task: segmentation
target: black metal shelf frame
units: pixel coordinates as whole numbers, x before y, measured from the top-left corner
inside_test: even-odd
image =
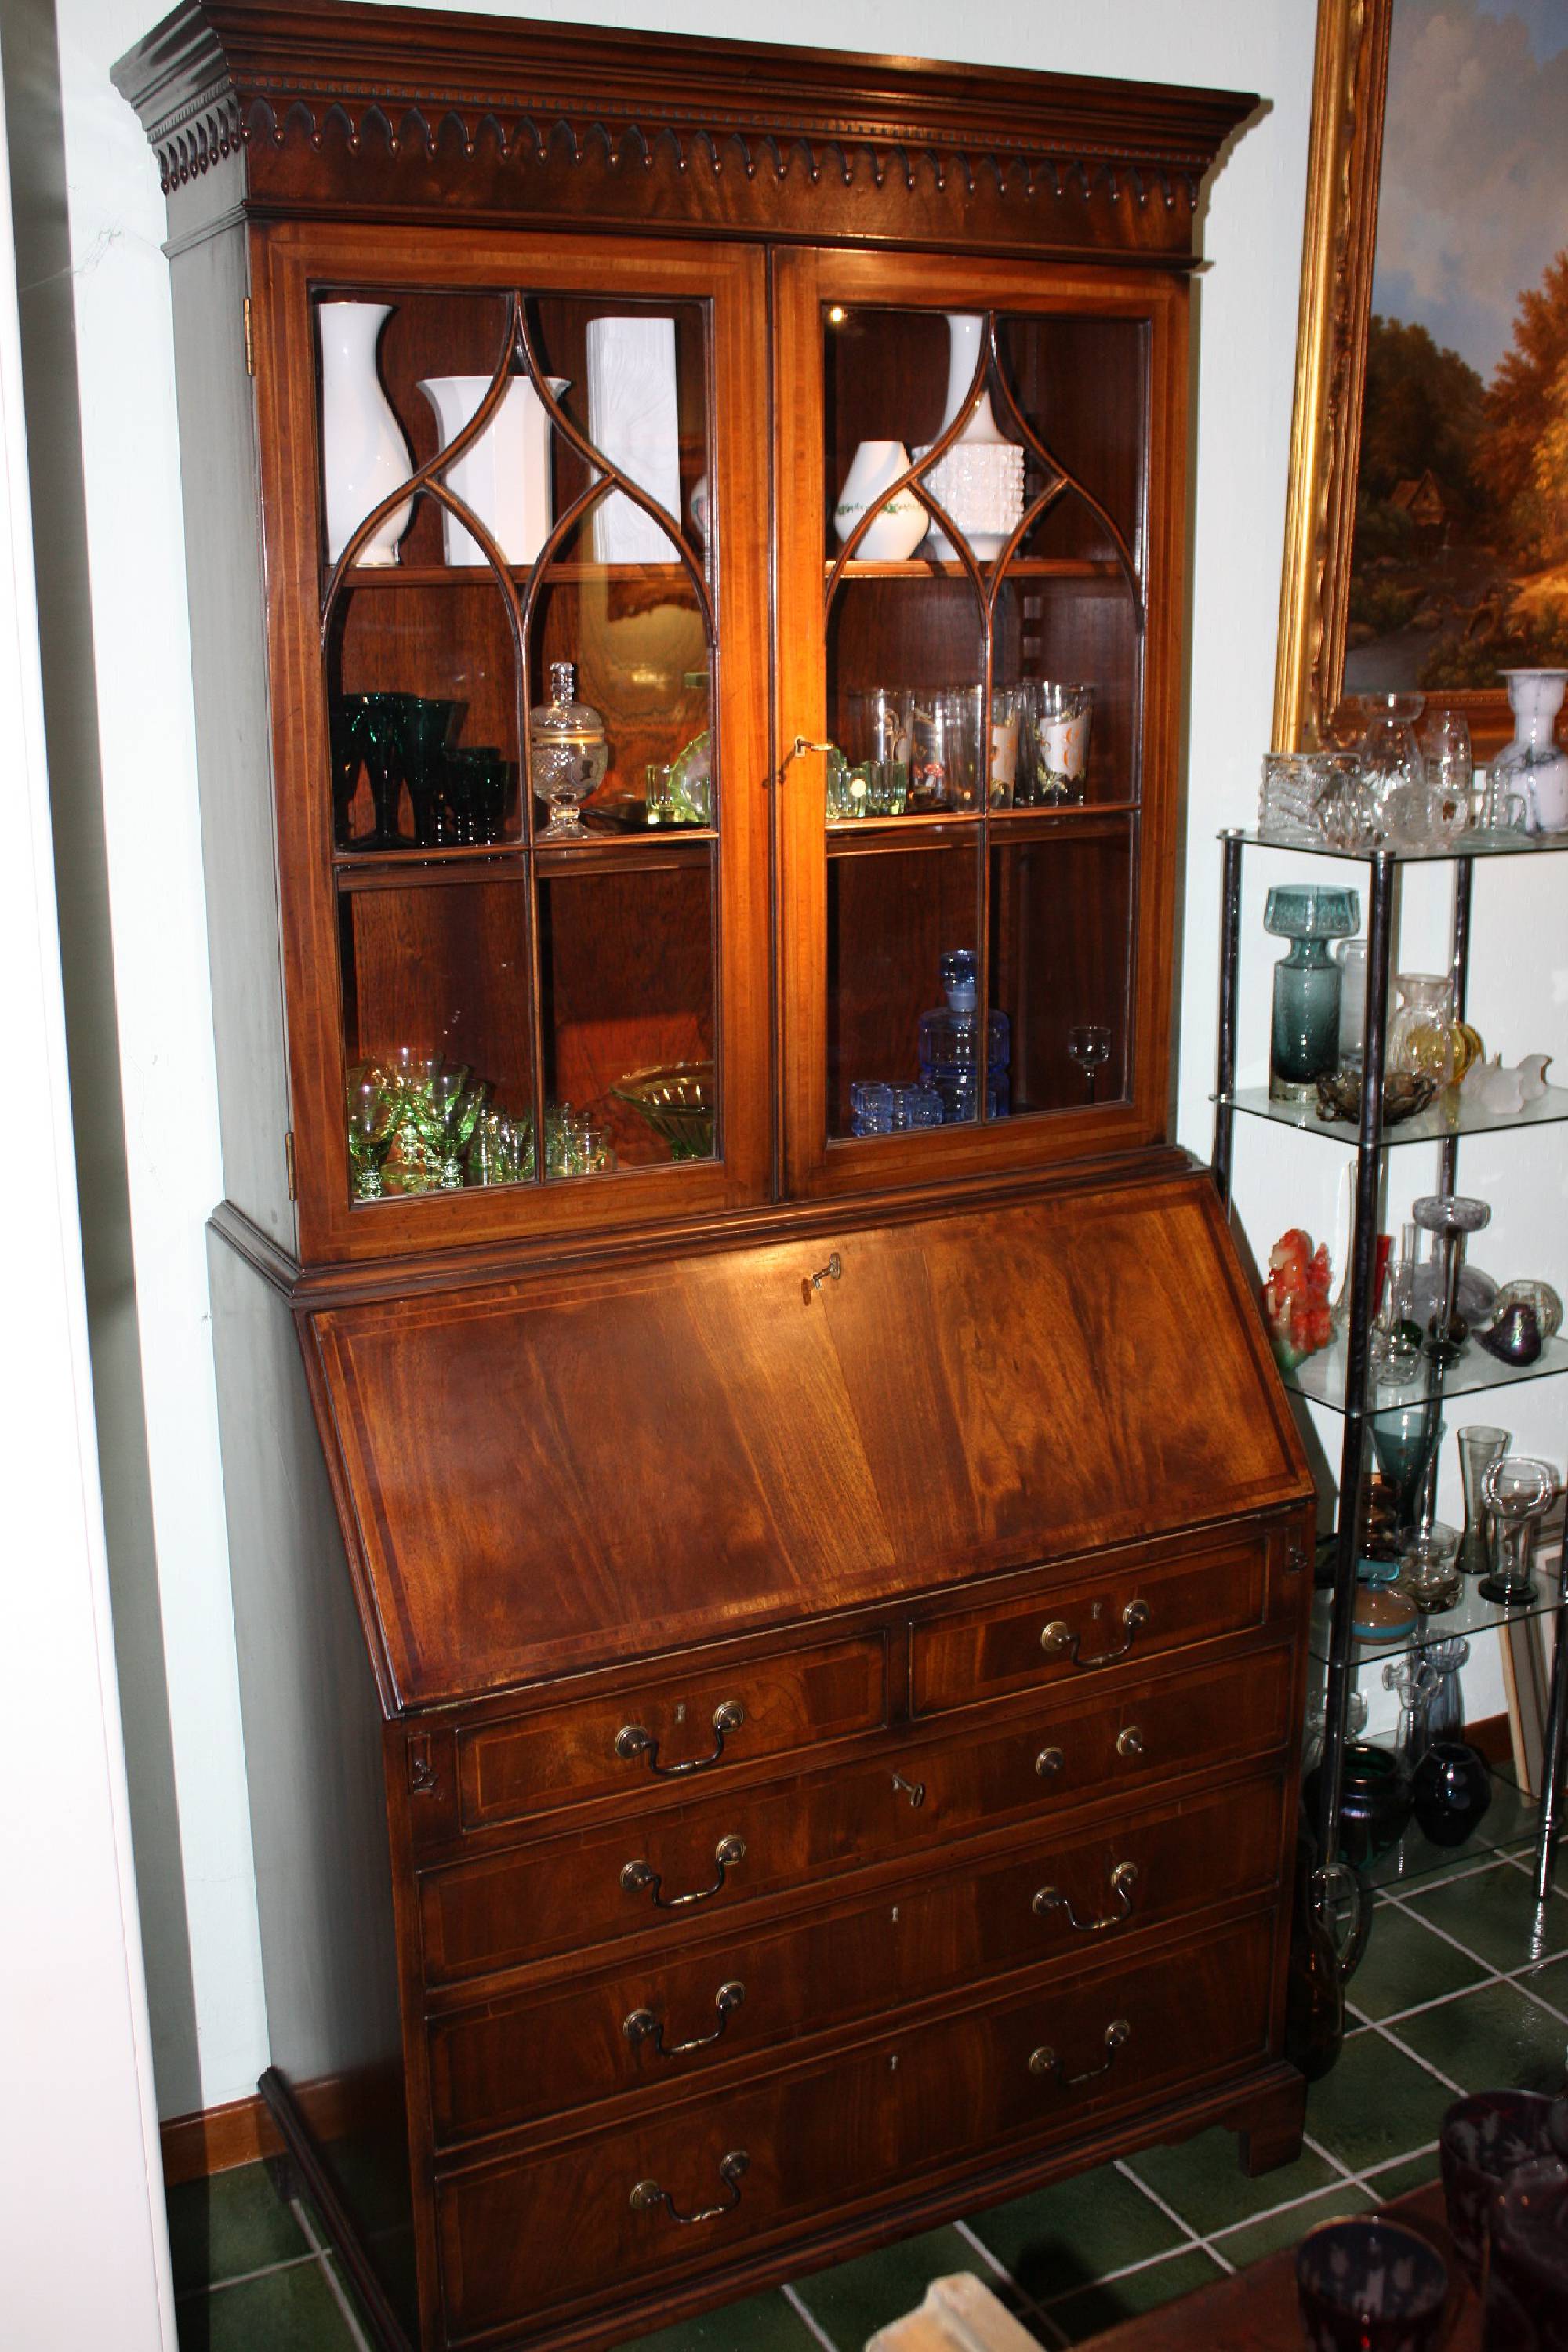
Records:
[[[1395,877],[1402,859],[1390,850],[1360,854],[1371,869],[1362,1106],[1357,1134],[1343,1423],[1336,1525],[1319,1829],[1322,1860],[1315,1894],[1327,1913],[1342,1874],[1338,1831],[1350,1694],[1358,1663],[1353,1632],[1359,1510],[1367,1452],[1366,1422],[1377,1407],[1371,1400],[1370,1342],[1384,1134],[1382,1114]],[[1260,843],[1238,828],[1223,831],[1222,941],[1213,1172],[1222,1201],[1230,1208],[1234,1156],[1243,858],[1248,844],[1313,856],[1315,845]],[[1558,1579],[1556,1632],[1534,1868],[1536,1902],[1544,1902],[1551,1890],[1562,1814],[1565,1727],[1568,1720],[1568,1549],[1565,1543]],[[1454,847],[1446,854],[1454,874],[1450,967],[1458,1013],[1466,1011],[1474,856]],[[1457,1188],[1459,1136],[1452,1132],[1440,1139],[1442,1191]]]

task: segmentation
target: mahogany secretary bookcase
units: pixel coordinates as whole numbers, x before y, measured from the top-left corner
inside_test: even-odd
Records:
[[[211,1226],[214,1318],[271,2053],[263,2088],[388,2347],[600,2345],[1134,2146],[1226,2122],[1259,2168],[1299,2145],[1303,2084],[1281,2057],[1310,1481],[1209,1177],[1167,1139],[1190,267],[1201,179],[1253,100],[1220,93],[296,0],[187,0],[116,71],[161,156],[167,192],[226,1200]]]

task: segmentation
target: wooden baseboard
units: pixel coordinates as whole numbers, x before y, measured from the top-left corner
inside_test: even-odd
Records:
[[[1465,1725],[1463,1736],[1490,1764],[1510,1764],[1512,1752],[1509,1716],[1505,1712]]]
[[[165,2120],[160,2126],[163,2175],[166,2186],[174,2186],[284,2153],[284,2142],[261,2097],[255,2095],[206,2110]]]

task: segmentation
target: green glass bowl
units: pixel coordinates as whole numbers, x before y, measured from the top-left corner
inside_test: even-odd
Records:
[[[1299,940],[1329,940],[1353,935],[1360,927],[1360,896],[1354,889],[1314,885],[1273,887],[1267,895],[1264,927],[1272,935]]]
[[[663,1064],[628,1075],[609,1089],[614,1097],[628,1104],[669,1147],[675,1160],[710,1159],[714,1146],[715,1069],[712,1062]]]

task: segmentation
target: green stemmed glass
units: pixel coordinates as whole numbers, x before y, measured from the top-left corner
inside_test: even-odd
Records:
[[[439,846],[444,837],[443,792],[446,782],[445,743],[457,706],[455,701],[408,696],[404,721],[405,773],[414,818],[415,844],[420,846]]]
[[[348,1140],[354,1200],[359,1201],[382,1198],[384,1190],[383,1171],[397,1130],[399,1103],[395,1087],[389,1085],[384,1074],[376,1070],[349,1083],[347,1090]]]
[[[432,1118],[437,1161],[437,1183],[442,1189],[461,1189],[464,1183],[463,1157],[493,1090],[489,1081],[468,1084],[468,1070],[463,1066],[443,1067],[432,1088]]]
[[[408,713],[417,698],[401,692],[377,692],[360,695],[356,733],[369,775],[375,819],[374,831],[351,845],[360,850],[387,850],[410,845],[398,826],[399,803],[406,776]]]

